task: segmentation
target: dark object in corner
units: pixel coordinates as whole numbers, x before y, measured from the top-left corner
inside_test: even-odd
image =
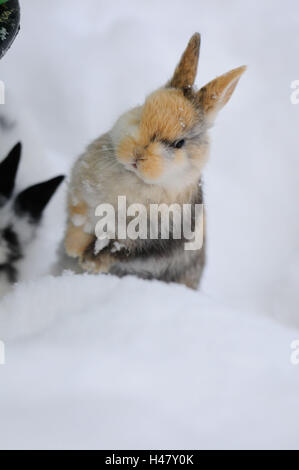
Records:
[[[0,60],[10,47],[15,39],[20,29],[20,8],[18,0],[0,0]]]

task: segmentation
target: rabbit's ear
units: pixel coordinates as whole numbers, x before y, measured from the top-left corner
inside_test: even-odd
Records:
[[[196,76],[199,58],[200,45],[201,39],[199,33],[195,33],[191,38],[184,53],[183,54],[179,63],[176,68],[172,79],[168,82],[167,86],[170,87],[182,89],[187,89],[193,87]]]
[[[18,215],[28,215],[32,220],[37,222],[41,218],[43,211],[50,200],[64,179],[64,176],[59,176],[55,178],[50,180],[30,187],[19,194],[16,199],[14,205],[15,210]]]
[[[241,76],[246,70],[246,65],[238,68],[234,69],[227,73],[217,78],[210,82],[199,90],[197,94],[197,102],[200,107],[209,118],[213,120],[216,115],[224,105],[228,102],[232,95],[236,87]]]
[[[9,199],[12,194],[14,189],[16,176],[21,156],[22,146],[19,142],[10,152],[6,158],[0,163],[0,199]]]

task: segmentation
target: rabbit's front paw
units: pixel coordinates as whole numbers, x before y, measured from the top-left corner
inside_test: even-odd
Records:
[[[82,268],[86,271],[90,273],[108,273],[111,267],[115,260],[114,260],[113,256],[106,252],[95,255],[95,245],[93,242],[85,251],[83,255],[80,260],[80,264]]]
[[[67,254],[71,257],[76,258],[80,257],[84,253],[86,249],[90,244],[94,237],[93,235],[85,233],[82,227],[75,227],[73,224],[69,223],[67,231],[65,238],[65,247]]]

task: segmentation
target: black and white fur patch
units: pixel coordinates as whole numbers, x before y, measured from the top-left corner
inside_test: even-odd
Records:
[[[0,164],[0,297],[6,292],[10,285],[18,281],[19,275],[18,262],[26,256],[27,247],[35,237],[42,218],[43,212],[48,203],[64,179],[64,176],[59,176],[45,182],[34,185],[15,195],[14,190],[16,177],[21,157],[22,147],[19,142]]]

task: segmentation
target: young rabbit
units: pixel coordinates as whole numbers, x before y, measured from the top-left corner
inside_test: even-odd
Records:
[[[37,184],[28,188],[14,196],[14,192],[15,182],[21,156],[21,144],[17,144],[0,164],[0,298],[6,293],[11,284],[15,283],[19,278],[19,262],[26,254],[27,247],[34,239],[41,221],[43,212],[48,203],[64,179],[64,176],[60,176],[45,182]]]
[[[199,283],[204,264],[204,245],[195,250],[185,250],[186,237],[175,238],[175,217],[173,216],[168,240],[162,238],[163,227],[161,222],[157,238],[136,239],[111,237],[100,246],[95,235],[97,220],[95,213],[96,207],[102,203],[112,204],[118,217],[118,196],[125,196],[128,205],[139,203],[148,209],[151,204],[175,204],[174,210],[181,210],[184,204],[190,204],[193,210],[197,204],[203,204],[201,181],[202,171],[208,158],[209,148],[208,132],[218,112],[229,100],[246,67],[239,67],[215,79],[198,91],[194,88],[199,56],[200,36],[197,32],[192,37],[170,81],[164,86],[148,96],[143,105],[134,108],[122,115],[111,130],[92,143],[74,166],[69,187],[68,212],[68,225],[65,240],[66,253],[71,257],[77,258],[83,269],[92,272],[103,272],[122,276],[130,274],[143,278],[181,283],[195,289]],[[148,219],[148,227],[153,222]],[[194,209],[192,217],[194,227]]]

